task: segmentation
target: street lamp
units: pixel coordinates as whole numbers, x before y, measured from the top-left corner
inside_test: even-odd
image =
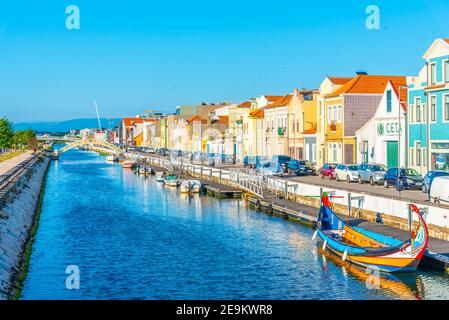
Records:
[[[401,107],[402,109],[401,102],[401,90],[404,89],[408,89],[408,86],[400,86],[399,89],[399,93],[398,102],[399,100],[398,107],[398,120],[399,124],[398,137],[398,174],[397,187],[399,195],[400,198],[401,196],[401,192],[402,186],[400,186],[400,182],[401,162],[401,129],[402,131],[401,124]]]

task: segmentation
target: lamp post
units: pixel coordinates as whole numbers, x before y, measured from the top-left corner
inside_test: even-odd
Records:
[[[401,162],[401,129],[402,131],[401,124],[401,107],[402,109],[401,102],[401,90],[404,89],[408,89],[408,86],[401,86],[399,87],[398,108],[398,121],[399,125],[398,136],[398,175],[397,186],[399,197],[401,197],[401,192],[402,186],[400,186],[400,182]]]

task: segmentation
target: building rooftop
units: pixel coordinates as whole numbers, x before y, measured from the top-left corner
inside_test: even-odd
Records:
[[[407,85],[407,81],[405,76],[394,76],[372,75],[358,75],[350,81],[327,96],[328,97],[335,97],[344,94],[383,94],[387,85],[388,81],[391,81],[395,87],[399,87]]]

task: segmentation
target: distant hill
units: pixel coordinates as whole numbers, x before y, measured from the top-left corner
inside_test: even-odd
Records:
[[[34,122],[14,123],[13,125],[15,130],[25,130],[30,128],[37,132],[50,133],[63,132],[67,132],[71,130],[79,130],[85,128],[98,128],[98,121],[95,117],[91,119],[76,119],[63,121],[49,122]],[[112,128],[119,124],[120,119],[110,119],[110,127]],[[108,119],[101,118],[100,120],[103,128],[108,128],[109,126]]]

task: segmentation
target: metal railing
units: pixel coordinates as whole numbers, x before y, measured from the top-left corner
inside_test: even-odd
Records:
[[[40,152],[28,159],[23,161],[17,165],[13,168],[1,175],[0,176],[0,191],[2,191],[12,182],[19,176],[24,172],[28,170],[31,166],[32,167],[39,157],[40,156]]]

